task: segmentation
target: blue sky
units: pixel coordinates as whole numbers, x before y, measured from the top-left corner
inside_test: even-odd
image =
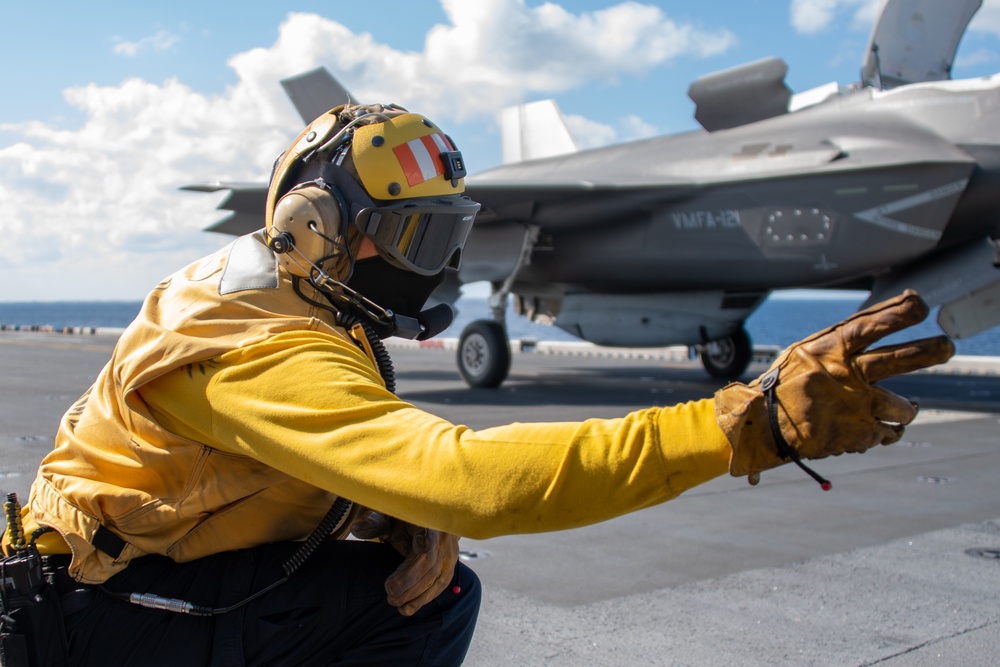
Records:
[[[781,56],[789,64],[788,85],[797,92],[831,82],[856,83],[862,57],[881,0],[752,0],[628,2],[578,0],[544,3],[533,0],[388,0],[378,3],[95,2],[3,3],[0,38],[0,228],[6,242],[0,246],[0,301],[108,299],[140,299],[163,276],[228,242],[228,238],[200,231],[220,216],[214,209],[221,196],[178,192],[178,185],[222,179],[259,181],[265,179],[273,159],[301,129],[301,122],[284,96],[277,80],[324,64],[361,100],[395,102],[432,117],[456,139],[473,173],[501,162],[497,113],[507,105],[554,97],[581,146],[589,147],[696,128],[687,86],[699,76],[768,56]],[[1000,71],[1000,0],[987,0],[960,45],[954,78],[989,75]]]

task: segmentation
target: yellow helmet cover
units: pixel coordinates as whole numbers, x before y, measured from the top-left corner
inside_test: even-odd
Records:
[[[375,124],[362,125],[356,128],[351,148],[351,157],[363,186],[370,196],[376,199],[391,200],[460,194],[464,191],[465,166],[461,154],[447,136],[429,120],[417,114],[406,113]]]

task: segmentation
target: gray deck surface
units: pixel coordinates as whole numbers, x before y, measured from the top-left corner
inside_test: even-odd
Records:
[[[483,609],[467,665],[995,665],[1000,648],[1000,362],[986,359],[962,359],[935,373],[923,373],[890,382],[891,388],[919,401],[924,409],[901,443],[867,453],[818,461],[815,467],[835,485],[828,494],[793,466],[766,473],[758,488],[729,477],[714,480],[666,504],[583,529],[548,534],[461,541],[466,560],[485,584]],[[515,354],[511,377],[498,391],[468,390],[458,377],[451,349],[414,349],[392,346],[401,396],[434,413],[477,428],[514,421],[571,420],[622,415],[633,409],[710,396],[719,386],[694,363],[669,357]],[[50,449],[60,415],[86,388],[109,357],[115,337],[0,332],[0,489],[26,495],[38,461]]]

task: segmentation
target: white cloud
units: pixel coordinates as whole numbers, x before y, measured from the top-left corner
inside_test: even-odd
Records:
[[[870,32],[876,21],[886,0],[858,0],[857,4],[858,6],[853,16],[852,25],[853,29]]]
[[[588,149],[615,143],[618,139],[618,134],[613,127],[587,118],[579,115],[569,114],[562,114],[567,126],[579,149]]]
[[[864,29],[870,29],[885,0],[792,0],[790,8],[792,26],[799,32],[807,34],[812,34],[823,31],[829,27],[839,13],[848,12],[853,9],[852,28],[857,30]]]
[[[329,67],[361,101],[394,101],[446,122],[491,123],[500,107],[544,94],[552,94],[594,81],[641,73],[683,55],[702,56],[722,52],[735,42],[727,30],[707,32],[670,20],[659,8],[628,1],[599,11],[574,14],[553,3],[528,8],[522,0],[441,0],[451,23],[430,29],[422,52],[400,51],[315,14],[289,14],[274,44],[234,55],[229,61],[238,81],[220,94],[199,94],[177,79],[156,84],[133,78],[117,86],[90,85],[69,89],[63,95],[85,118],[80,128],[68,130],[37,122],[0,125],[0,130],[20,137],[17,143],[0,148],[0,201],[4,202],[5,243],[0,248],[0,299],[139,298],[162,276],[229,240],[199,231],[219,217],[208,195],[178,192],[182,184],[212,180],[261,181],[267,177],[273,160],[297,132],[301,123],[278,83],[280,79],[321,65]],[[125,56],[175,45],[178,38],[166,32],[135,42],[121,42],[115,49]],[[614,128],[573,116],[575,134],[590,141],[607,143],[617,138]],[[88,278],[52,283],[51,276],[62,276],[69,268],[89,270]],[[101,271],[116,276],[103,294],[93,294]],[[623,126],[628,137],[646,131],[641,120],[632,117]],[[120,277],[127,266],[130,278],[125,284]]]
[[[604,10],[573,15],[552,2],[531,9],[521,0],[483,0],[475,3],[459,0],[441,0],[452,23],[431,28],[422,52],[402,52],[375,42],[369,34],[356,35],[338,23],[309,14],[291,14],[282,27],[276,45],[236,55],[229,62],[244,82],[254,81],[273,90],[275,80],[324,64],[361,100],[396,101],[442,119],[492,117],[496,110],[538,93],[555,94],[595,80],[613,80],[623,75],[640,73],[684,55],[706,56],[720,53],[735,44],[735,37],[726,30],[707,32],[673,22],[659,8],[628,1]]]
[[[656,127],[648,123],[638,116],[633,114],[629,114],[622,118],[621,122],[623,129],[623,137],[628,140],[635,140],[653,137],[662,133]]]
[[[86,122],[77,130],[57,130],[38,122],[2,127],[19,132],[24,140],[0,150],[0,199],[5,202],[4,226],[12,243],[0,247],[0,261],[6,269],[18,271],[18,282],[2,281],[0,300],[26,298],[34,289],[33,299],[65,298],[60,289],[79,289],[79,283],[19,282],[32,270],[56,277],[71,267],[130,265],[135,299],[165,274],[162,258],[173,259],[173,270],[220,244],[220,238],[199,231],[218,217],[207,197],[177,191],[181,184],[212,179],[259,180],[288,136],[285,129],[254,120],[256,104],[237,91],[218,97],[201,96],[175,80],[157,86],[134,78],[116,87],[88,86],[67,90],[66,101],[86,112]],[[33,245],[43,232],[45,244]],[[114,292],[123,287],[116,284],[107,286]]]
[[[791,7],[791,18],[793,27],[800,32],[807,33],[814,33],[822,30],[827,27],[832,20],[839,0],[792,0]]]
[[[609,145],[622,142],[647,138],[662,134],[657,128],[636,115],[629,114],[619,119],[618,128],[577,115],[564,114],[564,119],[569,130],[577,145],[581,149],[586,149]]]
[[[444,74],[451,69],[458,58],[467,60],[459,72],[462,83],[476,86],[521,89],[518,93],[537,91],[557,92],[571,88],[589,80],[613,80],[623,74],[641,72],[682,55],[707,56],[723,52],[735,43],[735,36],[727,30],[707,32],[671,21],[658,7],[627,2],[602,10],[574,15],[552,2],[530,9],[520,0],[489,0],[473,3],[461,0],[442,0],[452,22],[451,26],[438,26],[427,37],[428,65]]]
[[[122,55],[128,57],[134,57],[143,52],[152,51],[156,52],[169,50],[180,41],[180,37],[173,33],[163,30],[161,30],[153,35],[145,37],[133,42],[127,41],[122,38],[116,38],[116,43],[113,48],[113,52],[118,55]]]

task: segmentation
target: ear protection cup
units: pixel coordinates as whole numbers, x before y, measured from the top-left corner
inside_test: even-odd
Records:
[[[268,246],[277,256],[282,267],[291,274],[302,277],[309,277],[314,267],[335,254],[345,241],[342,226],[345,217],[343,205],[338,194],[323,186],[310,182],[297,187],[280,198],[275,207],[268,237]]]

